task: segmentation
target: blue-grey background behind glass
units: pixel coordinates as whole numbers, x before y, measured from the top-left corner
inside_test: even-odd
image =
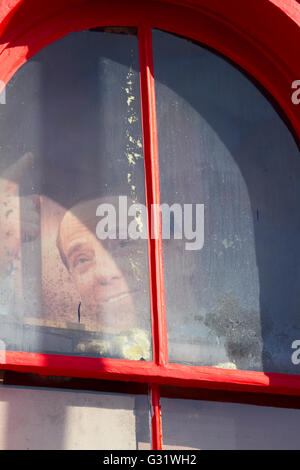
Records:
[[[196,203],[205,205],[205,237],[203,250],[186,252],[183,241],[163,241],[169,350],[170,361],[203,365],[271,372],[299,373],[299,366],[292,364],[292,342],[300,337],[300,271],[299,267],[300,205],[300,160],[299,151],[291,134],[271,104],[246,76],[224,59],[199,45],[161,31],[153,30],[154,64],[158,128],[161,193],[162,203]]]

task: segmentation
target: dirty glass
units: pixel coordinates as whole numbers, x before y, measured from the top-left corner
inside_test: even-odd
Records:
[[[1,217],[0,295],[1,349],[142,360],[149,360],[151,356],[149,291],[147,241],[143,235],[145,230],[143,212],[135,209],[145,204],[144,171],[139,81],[138,41],[134,30],[123,28],[97,29],[73,33],[43,49],[20,68],[5,88],[5,103],[0,104],[0,162],[1,180],[0,195]],[[130,225],[133,236],[128,237]]]
[[[154,29],[153,34],[154,62],[160,169],[161,201],[169,206],[177,204],[172,217],[165,217],[165,225],[170,227],[170,237],[163,240],[169,358],[171,362],[236,369],[299,374],[300,304],[299,286],[300,276],[299,220],[300,208],[300,155],[295,140],[281,117],[257,86],[237,68],[216,53],[188,40]]]
[[[163,450],[186,449],[215,450],[294,450],[299,449],[299,440],[297,431],[300,414],[300,410],[231,403],[221,403],[209,401],[185,400],[162,398],[161,403],[162,410]]]

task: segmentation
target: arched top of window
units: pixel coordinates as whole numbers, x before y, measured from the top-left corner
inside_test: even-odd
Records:
[[[225,2],[214,0],[209,5],[203,0],[193,0],[186,6],[184,1],[174,1],[168,0],[139,2],[135,0],[109,2],[105,1],[95,2],[87,0],[83,2],[74,2],[70,0],[59,0],[44,2],[42,6],[33,2],[13,1],[3,0],[0,9],[1,34],[0,57],[0,80],[5,84],[21,64],[47,44],[72,31],[111,24],[128,26],[148,23],[150,26],[159,28],[197,40],[221,52],[256,78],[274,97],[278,101],[299,135],[299,107],[293,106],[291,99],[291,88],[294,81],[298,79],[299,63],[298,45],[299,41],[300,9],[297,0],[262,0],[254,7],[251,0]]]

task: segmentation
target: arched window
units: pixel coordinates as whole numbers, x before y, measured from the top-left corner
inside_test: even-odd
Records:
[[[1,179],[0,183],[1,225],[0,270],[1,368],[12,371],[119,382],[121,391],[127,381],[149,388],[151,395],[152,448],[162,448],[161,402],[166,447],[214,447],[215,432],[201,435],[198,424],[206,413],[211,427],[216,415],[223,415],[225,433],[234,415],[241,437],[244,433],[242,415],[249,416],[250,403],[286,407],[285,395],[299,395],[300,330],[298,315],[300,306],[298,249],[300,204],[299,113],[297,106],[297,76],[293,76],[293,50],[284,69],[280,54],[261,46],[235,27],[234,12],[228,13],[227,22],[217,17],[217,5],[214,13],[201,10],[201,1],[190,8],[148,1],[142,7],[135,2],[116,6],[86,2],[77,8],[66,3],[64,11],[56,1],[41,17],[18,2],[3,27],[3,49],[0,55],[0,78],[5,85],[0,112]],[[261,427],[266,432],[272,420],[290,420],[282,408],[271,413],[263,407]],[[288,21],[285,14],[267,0],[263,11],[280,18],[279,25],[284,30]],[[190,414],[185,440],[176,433],[174,423],[183,414]],[[239,441],[225,440],[223,445],[244,448],[246,440]],[[299,28],[289,30],[290,38],[299,37]],[[268,446],[281,441],[281,434],[276,435]],[[263,32],[257,29],[256,40]]]

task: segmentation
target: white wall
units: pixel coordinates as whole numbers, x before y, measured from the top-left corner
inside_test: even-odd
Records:
[[[164,449],[202,449],[206,450],[223,449],[237,450],[254,449],[300,449],[299,427],[300,423],[300,410],[288,409],[232,403],[224,403],[204,401],[169,399],[162,398],[161,403],[163,411],[163,423]]]
[[[0,386],[0,449],[14,450],[19,449],[72,449],[76,450],[99,449],[136,449],[136,428],[135,397],[131,395],[123,395],[94,392],[86,392],[65,390],[22,387]],[[145,405],[148,400],[145,396]]]

